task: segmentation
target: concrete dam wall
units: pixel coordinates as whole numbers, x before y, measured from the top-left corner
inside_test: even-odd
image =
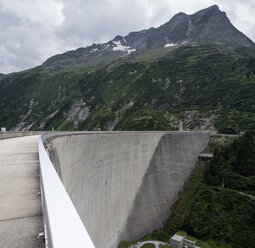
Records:
[[[100,133],[74,135],[64,135],[50,139],[51,159],[90,236],[96,248],[115,248],[121,240],[133,241],[163,226],[170,213],[170,208],[177,198],[179,192],[194,167],[198,155],[206,146],[210,137],[210,132],[118,132]]]

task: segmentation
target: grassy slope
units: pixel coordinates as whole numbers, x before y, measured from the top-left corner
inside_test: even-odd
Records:
[[[186,110],[197,110],[199,117],[207,118],[213,113],[216,117],[215,125],[217,129],[226,132],[233,132],[241,130],[255,129],[255,51],[242,48],[235,48],[226,45],[222,46],[208,43],[197,46],[186,46],[176,49],[149,51],[118,60],[108,65],[78,68],[53,74],[49,72],[40,72],[40,67],[28,72],[11,75],[3,78],[0,82],[0,123],[11,129],[27,112],[29,108],[29,103],[32,98],[38,103],[33,109],[28,119],[29,124],[36,121],[32,129],[39,129],[40,123],[45,122],[44,129],[49,129],[53,126],[57,129],[67,130],[75,128],[72,122],[68,120],[68,112],[71,108],[74,100],[82,99],[90,109],[90,114],[86,121],[80,122],[77,128],[91,130],[99,128],[106,131],[112,121],[118,120],[115,130],[174,130],[178,127],[178,123],[183,117]],[[194,121],[187,126],[192,129],[200,126]],[[60,110],[54,117],[48,118],[55,110]]]

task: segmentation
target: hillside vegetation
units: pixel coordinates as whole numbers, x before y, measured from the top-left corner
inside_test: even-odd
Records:
[[[39,67],[25,72],[7,75],[0,79],[0,124],[10,129],[50,130],[53,126],[56,130],[178,130],[182,125],[184,130],[203,129],[217,130],[227,133],[236,133],[242,130],[255,130],[255,50],[236,46],[223,42],[221,43],[201,43],[190,45],[184,45],[177,48],[162,48],[153,53],[153,49],[132,54],[106,65],[99,65],[95,67],[86,66],[58,72],[52,72]]]

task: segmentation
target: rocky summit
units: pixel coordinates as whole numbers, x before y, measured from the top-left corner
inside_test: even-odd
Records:
[[[184,13],[180,13],[174,16],[170,21],[159,27],[146,30],[136,33],[131,33],[125,37],[128,46],[132,47],[134,49],[141,49],[154,48],[164,46],[171,46],[179,45],[184,43],[216,41],[222,40],[248,47],[255,47],[253,42],[233,26],[226,15],[226,13],[219,10],[218,6],[215,5],[200,11],[192,15],[188,15]]]
[[[255,44],[247,37],[232,25],[225,12],[222,12],[217,5],[215,5],[200,11],[199,11],[192,15],[188,15],[184,13],[180,13],[176,15],[168,22],[157,28],[152,28],[136,32],[132,32],[123,37],[118,35],[112,40],[106,43],[100,44],[94,44],[85,48],[79,48],[76,50],[67,52],[63,54],[53,56],[46,61],[43,65],[45,67],[59,66],[60,67],[71,67],[83,63],[88,63],[92,64],[109,61],[129,54],[133,52],[138,52],[142,50],[163,47],[176,47],[186,43],[207,42],[223,41],[232,43],[238,45],[248,47],[255,48]]]

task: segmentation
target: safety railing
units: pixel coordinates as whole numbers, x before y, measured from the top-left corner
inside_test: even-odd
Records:
[[[95,248],[93,243],[80,218],[73,204],[54,167],[49,158],[48,154],[43,145],[42,136],[40,136],[38,144],[40,167],[40,182],[42,203],[44,227],[45,243],[46,248]]]

